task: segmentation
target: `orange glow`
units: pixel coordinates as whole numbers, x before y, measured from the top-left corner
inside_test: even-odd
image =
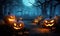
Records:
[[[50,33],[50,29],[44,28],[33,28],[32,30],[37,33]]]
[[[14,29],[19,30],[17,29],[21,29],[22,28],[14,27]]]
[[[22,26],[22,24],[19,25]]]
[[[45,28],[41,28],[39,29],[41,33],[49,33],[50,31],[50,30]]]
[[[16,26],[16,23],[14,23],[14,26]]]
[[[10,18],[8,18],[8,20],[13,22],[13,21],[17,20],[15,18],[15,16],[10,16]]]
[[[10,16],[10,18],[15,18],[15,16]]]
[[[45,26],[50,26],[50,27],[54,25],[54,20],[45,20],[44,23]]]
[[[24,27],[24,23],[19,23],[21,24],[17,23],[14,23],[13,28],[17,30],[19,30],[23,28]]]
[[[45,19],[45,23],[48,23],[47,19],[46,21]]]
[[[8,16],[7,21],[9,24],[14,24],[12,23],[16,22],[16,17],[14,16]]]
[[[53,21],[55,20],[51,20],[51,23],[55,22]]]
[[[45,26],[50,26],[50,27],[54,25],[54,23],[50,24],[45,24]]]
[[[19,29],[21,28],[17,28],[17,24],[15,22],[14,25],[14,29],[18,30]]]
[[[14,20],[15,22],[15,19],[11,19],[9,18],[8,20],[13,22]]]
[[[38,19],[36,19],[35,18],[34,23],[38,23]]]

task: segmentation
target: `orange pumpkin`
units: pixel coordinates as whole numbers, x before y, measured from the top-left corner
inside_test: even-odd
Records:
[[[5,22],[8,24],[14,24],[12,23],[16,22],[16,17],[12,15],[7,16],[5,18]]]
[[[37,24],[44,18],[42,16],[38,16],[38,17],[34,19],[33,23]]]
[[[54,20],[44,20],[44,25],[47,27],[51,27],[55,24]]]
[[[19,23],[15,22],[12,27],[16,30],[20,30],[24,28],[24,23],[22,22]]]
[[[32,22],[37,23],[40,21],[38,19],[33,19],[35,20]]]

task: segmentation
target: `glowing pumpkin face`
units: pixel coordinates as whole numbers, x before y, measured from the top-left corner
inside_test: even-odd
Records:
[[[50,27],[54,25],[54,20],[45,20],[44,23],[45,26],[50,26]]]
[[[23,28],[24,27],[24,23],[14,23],[13,26],[14,29],[19,30]]]
[[[8,16],[5,18],[7,23],[10,24],[14,24],[12,23],[16,22],[16,17],[11,15],[9,16]]]
[[[7,19],[11,22],[15,21],[15,16],[11,16]]]

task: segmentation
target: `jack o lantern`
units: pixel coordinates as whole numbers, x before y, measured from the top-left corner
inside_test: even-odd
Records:
[[[54,20],[44,20],[44,25],[47,27],[51,27],[55,24]]]
[[[16,17],[12,15],[8,15],[10,16],[6,16],[5,19],[6,23],[9,24],[14,24],[12,23],[16,22]]]
[[[22,22],[18,23],[16,22],[13,24],[13,28],[16,30],[20,30],[24,28],[24,23]]]
[[[37,24],[39,21],[38,19],[34,19],[33,23]]]
[[[42,16],[38,16],[38,17],[34,19],[33,23],[37,24],[44,18]]]

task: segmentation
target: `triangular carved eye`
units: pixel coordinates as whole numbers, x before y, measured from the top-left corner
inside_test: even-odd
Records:
[[[15,26],[17,26],[15,22],[14,25]]]
[[[51,23],[55,21],[53,20],[50,21]]]
[[[22,26],[22,24],[18,25],[21,26]]]
[[[45,20],[45,24],[46,23],[49,21]]]

